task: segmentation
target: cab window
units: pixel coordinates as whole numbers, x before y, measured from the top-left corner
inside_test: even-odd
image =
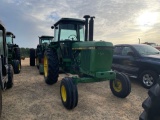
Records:
[[[133,54],[133,51],[130,47],[126,46],[127,47],[123,47],[122,51],[122,55],[125,56],[129,56],[129,53],[132,52]]]

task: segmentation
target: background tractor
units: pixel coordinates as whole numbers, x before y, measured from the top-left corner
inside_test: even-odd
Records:
[[[0,91],[0,114],[1,116],[2,106],[2,94],[1,90],[3,90],[11,88],[13,85],[13,68],[11,64],[8,64],[8,60],[7,56],[8,56],[7,50],[6,37],[6,33],[5,28],[1,22],[0,23],[0,88],[1,86]]]
[[[8,63],[11,64],[12,64],[14,71],[15,75],[16,74],[20,73],[21,67],[21,58],[20,49],[18,45],[16,44],[14,44],[13,40],[15,37],[15,35],[11,32],[7,32],[6,35],[6,40],[8,48]]]
[[[54,41],[50,43],[44,54],[44,78],[46,83],[50,85],[55,84],[58,80],[59,73],[59,69],[62,69],[64,72],[73,74],[73,77],[67,77],[63,78],[61,82],[60,89],[61,99],[64,106],[68,109],[72,109],[76,107],[78,103],[78,95],[77,84],[80,83],[99,82],[109,80],[110,82],[110,88],[113,94],[118,97],[123,98],[127,97],[130,93],[131,89],[130,81],[126,75],[112,71],[111,68],[113,52],[113,45],[111,42],[99,41],[93,41],[93,33],[94,21],[94,17],[90,17],[89,15],[84,15],[85,20],[78,19],[72,18],[62,18],[51,27],[54,31]],[[88,25],[89,22],[89,27]],[[85,32],[84,30],[85,27]],[[89,40],[88,38],[89,35]]]
[[[42,74],[44,73],[43,66],[44,53],[46,49],[47,49],[49,44],[52,42],[54,37],[52,36],[46,36],[42,35],[44,36],[39,37],[39,44],[37,46],[36,50],[32,49],[30,49],[30,64],[31,66],[35,66],[35,58],[36,60],[36,65],[39,70],[39,73]]]

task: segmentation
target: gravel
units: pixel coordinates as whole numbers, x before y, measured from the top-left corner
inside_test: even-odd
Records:
[[[43,75],[39,75],[37,68],[29,66],[29,59],[27,58],[24,60],[22,60],[22,69],[20,74],[14,74],[14,85],[12,89],[7,90],[2,93],[3,100],[2,104],[3,104],[1,120],[138,120],[140,115],[143,110],[142,103],[147,96],[147,91],[149,90],[143,88],[136,80],[131,80],[132,86],[132,90],[130,94],[127,98],[123,99],[115,97],[111,92],[109,86],[108,81],[101,82],[97,83],[92,83],[78,84],[78,90],[79,98],[77,107],[72,110],[68,110],[64,108],[61,101],[60,94],[60,81],[66,74],[60,74],[59,79],[57,83],[53,85],[49,85],[45,84]]]

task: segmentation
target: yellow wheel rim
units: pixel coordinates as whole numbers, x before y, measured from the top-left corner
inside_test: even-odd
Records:
[[[67,99],[67,96],[66,89],[64,85],[62,85],[61,88],[61,93],[62,99],[65,103]]]
[[[48,60],[46,56],[44,58],[44,76],[47,77],[48,75]]]
[[[122,88],[122,84],[120,80],[114,80],[113,83],[113,87],[116,92],[121,92]]]

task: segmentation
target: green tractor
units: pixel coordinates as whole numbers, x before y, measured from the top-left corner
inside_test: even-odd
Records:
[[[6,38],[6,33],[5,28],[1,22],[0,23],[0,88],[1,86],[0,91],[0,114],[1,116],[2,106],[2,90],[8,89],[12,87],[13,85],[13,68],[11,64],[8,64],[8,57],[7,59],[8,55],[7,49]]]
[[[110,80],[110,88],[113,94],[118,97],[123,98],[127,97],[131,91],[131,84],[129,79],[124,74],[112,71],[111,68],[113,52],[114,47],[112,43],[103,41],[93,41],[93,37],[94,17],[90,17],[89,15],[84,15],[85,20],[81,19],[69,18],[62,18],[51,27],[54,31],[54,41],[50,43],[47,49],[44,54],[44,78],[46,83],[50,85],[54,84],[58,81],[59,71],[61,69],[66,73],[70,73],[73,75],[70,77],[64,77],[61,82],[60,87],[60,93],[62,102],[66,109],[72,109],[76,107],[78,103],[78,96],[77,83],[83,83],[98,82]],[[88,38],[89,35],[89,40]]]
[[[52,42],[54,37],[52,36],[46,36],[42,35],[44,36],[39,37],[39,44],[37,46],[36,50],[32,48],[31,50],[30,48],[30,66],[35,66],[35,64],[36,64],[37,68],[39,69],[39,73],[42,74],[44,73],[43,67],[44,55],[45,50],[47,49],[49,44]],[[36,59],[36,63],[35,62],[35,58]]]
[[[6,32],[6,40],[8,48],[8,63],[11,64],[12,64],[14,71],[15,75],[16,74],[20,73],[21,67],[21,58],[20,49],[18,45],[16,44],[14,44],[13,40],[15,37],[15,35],[11,32]]]
[[[39,70],[39,73],[42,74],[44,73],[43,67],[44,55],[45,50],[47,49],[49,44],[52,42],[54,37],[52,36],[43,36],[39,37],[39,44],[37,45],[36,54],[36,65]]]

